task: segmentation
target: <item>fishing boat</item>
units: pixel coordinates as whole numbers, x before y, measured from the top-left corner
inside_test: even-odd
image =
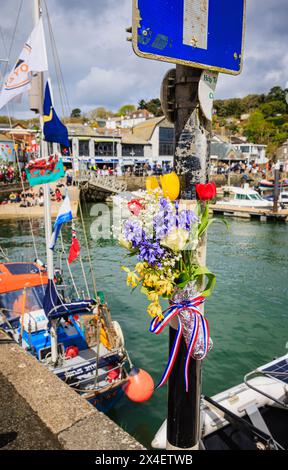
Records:
[[[10,262],[0,264],[0,328],[7,333],[28,352],[49,368],[52,372],[86,398],[101,411],[107,412],[118,400],[123,394],[123,387],[128,379],[129,363],[130,359],[125,348],[123,334],[119,323],[112,320],[103,292],[98,292],[98,298],[87,300],[69,300],[65,298],[63,286],[59,285],[55,291],[56,281],[59,276],[59,270],[53,283],[49,282],[46,268],[36,263]],[[50,321],[57,322],[55,327],[57,338],[57,362],[52,353],[53,341],[48,319],[43,306],[48,289],[55,303],[54,311],[50,315]]]
[[[68,385],[103,412],[107,412],[129,388],[139,372],[133,368],[132,376],[128,374],[133,367],[125,347],[123,334],[120,325],[112,319],[103,292],[97,291],[95,278],[89,251],[86,232],[84,233],[89,260],[90,271],[89,276],[93,283],[93,296],[89,288],[86,273],[81,259],[79,245],[73,260],[79,258],[87,293],[89,297],[81,299],[79,282],[73,278],[69,262],[67,264],[74,288],[74,297],[68,298],[62,278],[62,273],[54,267],[54,248],[63,223],[71,222],[73,218],[68,191],[59,210],[52,235],[51,217],[50,184],[64,175],[63,164],[59,156],[49,155],[46,141],[61,144],[68,141],[68,132],[57,116],[53,106],[48,82],[44,96],[39,96],[35,108],[36,112],[42,109],[40,116],[42,132],[41,153],[35,161],[29,163],[29,167],[26,172],[28,179],[35,177],[44,190],[45,235],[47,260],[45,264],[38,259],[34,262],[4,262],[0,264],[0,328]],[[40,72],[33,79],[38,79],[40,84],[39,89],[44,89],[43,73],[46,69],[45,60],[46,53],[45,39],[39,0],[34,0],[35,14],[35,27],[23,50],[19,60],[11,73],[19,66],[24,74],[23,62],[27,58],[25,69],[27,85],[31,85],[33,71]],[[11,89],[5,84],[0,99],[0,106],[10,100]],[[36,256],[37,250],[31,225],[31,233]],[[51,128],[45,129],[45,123],[52,126],[52,138],[48,133]],[[143,386],[141,380],[134,384],[136,389]],[[39,61],[43,64],[35,66],[35,62]],[[82,215],[82,227],[85,232],[85,228]],[[30,76],[26,73],[30,66]],[[45,114],[45,105],[48,110]]]
[[[288,450],[288,354],[266,364],[247,374],[244,378],[244,382],[220,393],[210,398],[205,396],[202,400],[201,425],[201,450]],[[166,449],[167,422],[165,421],[157,433],[152,443],[152,447],[159,449]]]

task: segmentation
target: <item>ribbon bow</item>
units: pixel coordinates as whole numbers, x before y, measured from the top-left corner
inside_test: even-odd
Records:
[[[156,388],[162,387],[167,381],[171,373],[179,350],[181,339],[183,334],[184,326],[181,320],[181,313],[185,310],[191,312],[191,317],[194,317],[194,324],[192,333],[189,342],[186,360],[185,363],[185,378],[186,392],[188,392],[189,386],[189,379],[188,375],[190,360],[193,355],[196,344],[199,337],[200,324],[202,325],[203,333],[204,350],[200,357],[196,359],[203,360],[207,355],[209,350],[210,334],[208,322],[198,307],[205,302],[205,298],[200,296],[199,296],[189,300],[182,301],[178,303],[171,302],[171,306],[164,312],[164,319],[160,321],[157,317],[153,319],[150,326],[150,332],[156,334],[160,334],[163,330],[175,316],[177,316],[178,322],[178,330],[166,368],[160,382],[159,383]]]

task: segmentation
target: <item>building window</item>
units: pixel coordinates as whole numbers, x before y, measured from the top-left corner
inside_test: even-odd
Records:
[[[89,147],[89,140],[80,140],[79,143],[79,156],[89,157],[90,156]]]
[[[127,144],[123,144],[122,147],[122,156],[127,157],[144,157],[144,145],[134,144],[135,145]]]
[[[168,128],[160,127],[159,132],[159,155],[162,156],[166,155],[167,156],[173,156],[174,154],[174,129],[172,128]]]
[[[117,150],[116,143],[110,142],[95,142],[95,156],[101,157],[104,156],[108,156],[110,157],[114,155],[115,157],[117,154]],[[114,144],[114,152],[113,150],[113,146]]]
[[[241,149],[242,153],[250,153],[251,151],[250,146],[241,146]]]

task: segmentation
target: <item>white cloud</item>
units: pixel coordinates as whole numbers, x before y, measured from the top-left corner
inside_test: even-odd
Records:
[[[116,103],[121,103],[124,95],[128,101],[136,97],[133,94],[133,90],[137,83],[138,78],[136,74],[128,74],[124,71],[120,69],[109,70],[98,67],[92,67],[88,75],[77,83],[76,88],[76,96],[80,101],[89,99],[89,102],[85,103],[87,107],[92,103],[98,103],[98,105],[114,107]]]
[[[133,53],[131,44],[126,42],[125,28],[131,25],[131,0],[48,0],[48,4],[54,33],[71,107],[78,107],[83,110],[102,105],[116,110],[123,104],[159,96],[160,85],[165,72],[171,65],[139,58]],[[240,96],[247,94],[267,92],[272,86],[278,85],[285,86],[288,79],[288,56],[287,52],[288,36],[288,15],[287,0],[248,0],[246,45],[245,49],[243,73],[237,77],[220,75],[217,91],[217,98]],[[23,3],[23,11],[16,34],[16,39],[11,58],[11,63],[13,63],[32,29],[31,0]],[[10,41],[15,23],[20,0],[1,0],[1,24],[6,40]],[[56,104],[60,107],[56,76],[52,66],[52,79],[54,83]],[[4,55],[0,35],[0,57]],[[52,60],[51,49],[49,45],[51,64]]]

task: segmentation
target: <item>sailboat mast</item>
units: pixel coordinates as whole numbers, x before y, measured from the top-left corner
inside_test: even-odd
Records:
[[[47,272],[49,281],[54,279],[53,251],[49,248],[51,241],[52,232],[51,219],[50,188],[49,184],[44,184],[44,206],[45,228],[46,253],[47,259]],[[44,135],[43,130],[44,126],[43,113],[44,89],[44,75],[42,71],[38,75],[40,95],[39,103],[40,121],[42,133],[41,142],[41,157],[48,157],[47,144],[44,140]],[[58,359],[57,325],[55,320],[52,320],[50,328],[51,346],[51,354],[52,364],[56,366]],[[40,19],[42,14],[40,0],[34,0],[34,20],[36,25]]]
[[[44,203],[45,227],[46,249],[47,265],[48,279],[53,280],[54,276],[53,255],[53,251],[49,247],[51,239],[52,233],[51,219],[50,194],[50,188],[49,184],[44,184]],[[41,94],[39,102],[40,120],[41,127],[42,131],[41,148],[41,153],[42,157],[48,157],[47,145],[43,138],[43,105],[44,83],[44,76],[43,72],[39,73],[37,78],[39,81],[39,89],[41,90]],[[34,0],[34,20],[36,25],[42,14],[40,0]]]

